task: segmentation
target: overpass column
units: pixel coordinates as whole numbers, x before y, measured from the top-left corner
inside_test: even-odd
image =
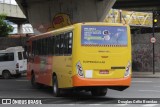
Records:
[[[24,24],[17,24],[18,26],[17,32],[18,34],[22,34],[23,33],[23,29],[22,25]]]

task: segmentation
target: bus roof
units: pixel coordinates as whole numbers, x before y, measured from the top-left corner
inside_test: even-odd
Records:
[[[50,35],[51,34],[59,34],[56,32],[60,32],[59,33],[63,31],[64,32],[69,30],[70,29],[71,30],[75,27],[72,25],[70,26],[65,27],[58,29],[54,30],[44,33],[34,36],[30,37],[29,40],[31,40],[37,38],[42,38]]]
[[[81,23],[77,23],[72,25],[57,29],[44,33],[34,36],[30,37],[29,40],[33,40],[39,38],[37,39],[43,38],[47,36],[50,36],[50,34],[57,34],[61,32],[64,32],[69,30],[73,30],[75,25],[100,25],[105,26],[103,25],[110,26],[128,26],[126,24],[118,23],[113,23],[99,22],[85,22]]]

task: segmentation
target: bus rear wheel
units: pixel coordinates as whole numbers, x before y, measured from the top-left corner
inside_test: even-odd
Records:
[[[39,88],[37,89],[44,88],[44,85],[37,82],[36,83],[35,74],[33,72],[31,75],[31,84],[33,88]]]
[[[92,90],[91,91],[92,96],[105,96],[107,93],[107,88],[96,88]]]
[[[6,71],[3,71],[2,76],[4,79],[9,79],[11,76],[10,72],[8,70],[4,70]]]
[[[53,76],[52,86],[53,90],[53,94],[55,97],[59,97],[60,95],[60,88],[58,88],[58,83],[57,76]]]

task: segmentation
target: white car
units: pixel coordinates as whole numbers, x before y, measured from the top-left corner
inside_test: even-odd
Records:
[[[20,46],[16,47],[12,47],[8,48],[5,50],[0,50],[0,76],[1,76],[6,79],[11,78],[9,77],[14,76],[19,77],[21,74],[26,72],[27,68],[27,59],[25,57],[24,49]]]

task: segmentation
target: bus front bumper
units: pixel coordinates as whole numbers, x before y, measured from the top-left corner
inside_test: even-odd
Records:
[[[82,78],[76,75],[72,77],[73,82],[73,86],[75,87],[84,86],[130,86],[131,80],[131,76],[123,78],[115,79],[101,79],[87,78]]]

